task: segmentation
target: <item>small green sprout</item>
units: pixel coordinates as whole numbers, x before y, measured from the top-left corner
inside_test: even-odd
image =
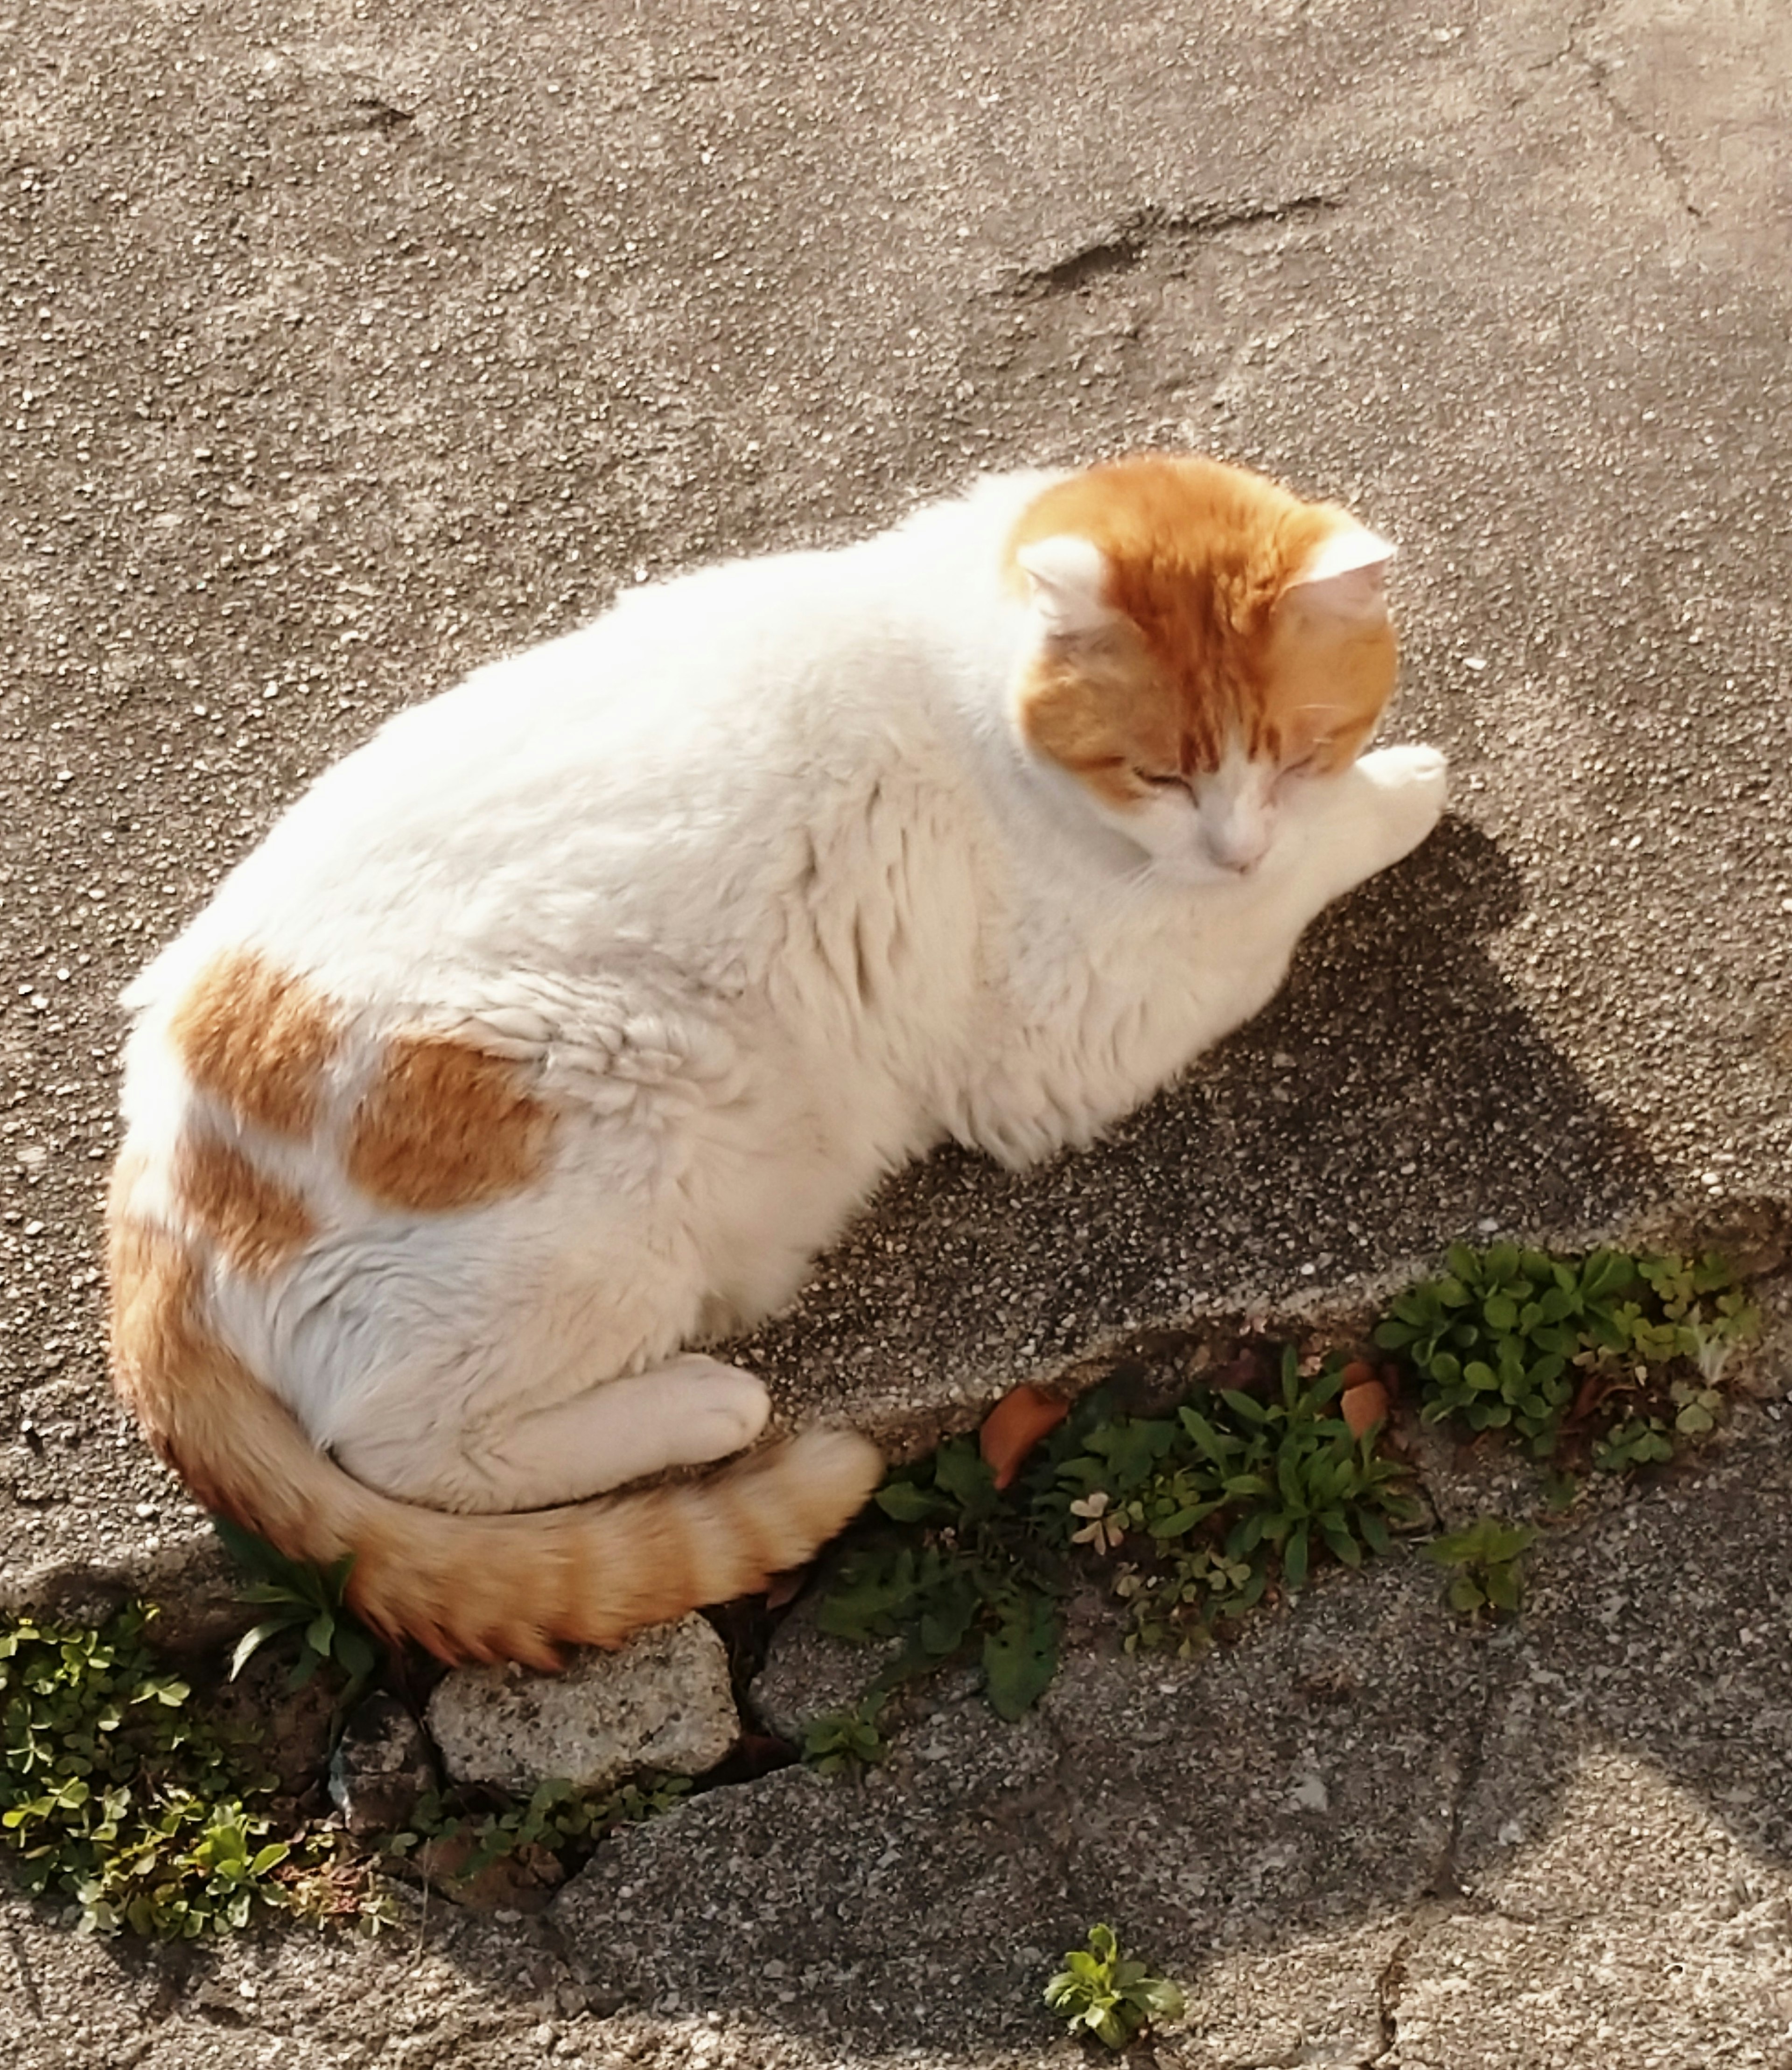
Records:
[[[1421,1378],[1425,1422],[1459,1417],[1471,1430],[1506,1430],[1540,1460],[1555,1453],[1576,1397],[1577,1374],[1624,1372],[1627,1384],[1676,1359],[1691,1362],[1711,1394],[1734,1347],[1757,1334],[1760,1316],[1720,1257],[1634,1256],[1605,1250],[1570,1261],[1505,1242],[1479,1252],[1459,1244],[1450,1247],[1442,1276],[1412,1287],[1394,1299],[1375,1334],[1378,1345],[1404,1352]],[[1596,1446],[1596,1461],[1609,1471],[1668,1456],[1653,1441],[1667,1431],[1623,1424]],[[1684,1435],[1711,1429],[1717,1414],[1702,1395],[1688,1420],[1675,1422]]]
[[[890,1750],[876,1724],[887,1700],[887,1692],[873,1687],[854,1707],[820,1715],[810,1722],[805,1731],[802,1751],[804,1762],[819,1773],[830,1775],[845,1772],[856,1773],[882,1762]]]
[[[346,1590],[354,1557],[347,1555],[325,1570],[289,1560],[263,1540],[223,1519],[214,1518],[214,1528],[237,1564],[256,1579],[239,1593],[238,1600],[267,1608],[270,1613],[241,1638],[232,1654],[229,1675],[233,1680],[263,1645],[292,1633],[299,1635],[299,1652],[286,1680],[289,1692],[306,1685],[325,1663],[334,1664],[346,1680],[337,1708],[345,1714],[377,1673],[382,1656],[380,1644],[346,1604]]]
[[[976,1648],[981,1660],[987,1700],[1004,1719],[1018,1719],[1047,1688],[1058,1667],[1062,1564],[1029,1524],[1017,1500],[995,1488],[992,1473],[969,1438],[948,1439],[931,1457],[897,1471],[873,1498],[877,1507],[898,1530],[879,1529],[848,1552],[819,1606],[816,1623],[824,1633],[863,1643],[897,1638],[903,1642],[897,1662],[878,1679],[886,1687],[911,1675],[926,1673]]]
[[[1461,1532],[1440,1537],[1424,1548],[1425,1557],[1439,1566],[1455,1571],[1447,1598],[1451,1608],[1465,1615],[1475,1615],[1484,1610],[1496,1615],[1516,1612],[1520,1600],[1520,1559],[1537,1537],[1536,1528],[1485,1516]]]
[[[1125,1547],[1113,1591],[1129,1603],[1128,1651],[1175,1644],[1186,1655],[1208,1642],[1217,1619],[1238,1617],[1259,1601],[1276,1573],[1290,1592],[1304,1586],[1315,1557],[1327,1555],[1350,1567],[1389,1549],[1391,1526],[1414,1522],[1417,1513],[1401,1487],[1408,1471],[1398,1461],[1378,1458],[1369,1439],[1354,1440],[1336,1408],[1343,1378],[1336,1358],[1318,1374],[1303,1374],[1292,1347],[1283,1352],[1280,1389],[1266,1400],[1236,1389],[1200,1392],[1168,1419],[1112,1418],[1086,1431],[1079,1451],[1059,1463],[1057,1488],[1037,1504],[1042,1520],[1060,1529],[1100,1557]]]
[[[1569,1471],[1557,1471],[1545,1475],[1543,1485],[1544,1497],[1547,1507],[1552,1513],[1561,1514],[1572,1509],[1580,1494],[1581,1483],[1577,1475]]]
[[[1657,1416],[1635,1416],[1615,1425],[1594,1448],[1593,1465],[1602,1472],[1618,1474],[1637,1467],[1663,1463],[1672,1458],[1675,1448],[1665,1420]]]
[[[1071,2035],[1091,2034],[1114,2050],[1123,2049],[1156,2020],[1178,2019],[1185,2009],[1184,1996],[1175,1984],[1151,1974],[1144,1962],[1123,1957],[1111,1928],[1098,1923],[1089,1929],[1086,1949],[1070,1950],[1062,1958],[1063,1967],[1049,1979],[1044,1993],[1045,2004],[1065,2022]]]
[[[525,1801],[481,1814],[458,1811],[442,1794],[431,1791],[419,1800],[405,1830],[387,1835],[378,1845],[383,1855],[403,1860],[427,1844],[464,1842],[468,1850],[450,1870],[435,1872],[439,1880],[450,1886],[464,1885],[497,1862],[538,1847],[554,1854],[576,1848],[619,1827],[643,1822],[677,1808],[693,1787],[688,1777],[648,1775],[599,1795],[581,1794],[566,1780],[544,1780]]]
[[[1676,1411],[1673,1426],[1679,1434],[1696,1437],[1711,1432],[1724,1413],[1724,1397],[1714,1388],[1684,1381],[1673,1384],[1670,1394]]]
[[[1374,1336],[1379,1346],[1405,1352],[1426,1384],[1422,1419],[1431,1423],[1456,1413],[1474,1430],[1510,1428],[1539,1458],[1551,1454],[1575,1390],[1569,1368],[1575,1353],[1590,1342],[1614,1352],[1627,1345],[1630,1335],[1618,1315],[1618,1299],[1638,1280],[1634,1261],[1613,1252],[1597,1252],[1577,1266],[1507,1243],[1478,1253],[1459,1243],[1449,1248],[1446,1274],[1397,1296]]]

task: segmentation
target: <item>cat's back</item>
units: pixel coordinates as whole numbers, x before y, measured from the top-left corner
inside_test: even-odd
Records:
[[[171,1000],[220,955],[244,950],[360,996],[426,993],[435,974],[517,965],[591,969],[626,943],[699,963],[738,958],[766,922],[791,856],[836,809],[849,812],[893,762],[937,792],[951,788],[953,744],[942,739],[954,628],[970,611],[942,597],[942,583],[964,580],[963,542],[917,546],[897,533],[853,548],[723,564],[629,594],[587,627],[479,669],[456,688],[399,714],[313,784],[126,996],[137,1009]]]

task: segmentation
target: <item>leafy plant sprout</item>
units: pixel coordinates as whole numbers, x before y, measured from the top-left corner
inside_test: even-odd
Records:
[[[1580,1389],[1607,1374],[1615,1392],[1679,1358],[1693,1364],[1709,1391],[1736,1346],[1757,1333],[1759,1315],[1721,1258],[1667,1254],[1637,1257],[1605,1250],[1575,1262],[1506,1243],[1481,1251],[1453,1245],[1443,1276],[1414,1286],[1395,1299],[1374,1335],[1379,1346],[1403,1352],[1421,1377],[1425,1422],[1459,1417],[1473,1432],[1505,1429],[1539,1459],[1556,1452]],[[1595,1451],[1596,1462],[1610,1471],[1672,1456],[1672,1438],[1646,1417],[1634,1430],[1620,1413]],[[1716,1421],[1716,1410],[1702,1397],[1693,1416],[1675,1423],[1683,1435],[1698,1435]]]
[[[852,1708],[824,1713],[811,1721],[805,1731],[802,1751],[804,1763],[820,1774],[857,1773],[882,1761],[890,1750],[876,1723],[887,1701],[887,1691],[875,1686]]]
[[[1370,1438],[1355,1439],[1336,1409],[1343,1385],[1338,1354],[1307,1373],[1291,1346],[1282,1353],[1279,1390],[1267,1400],[1237,1389],[1197,1393],[1168,1419],[1114,1418],[1086,1431],[1081,1450],[1058,1463],[1057,1485],[1034,1503],[1042,1522],[1086,1520],[1068,1538],[1102,1555],[1125,1544],[1130,1557],[1115,1577],[1114,1592],[1129,1604],[1128,1650],[1178,1642],[1185,1654],[1203,1642],[1216,1619],[1240,1615],[1259,1601],[1276,1577],[1291,1593],[1305,1585],[1315,1556],[1328,1556],[1352,1567],[1389,1548],[1391,1529],[1418,1522],[1420,1512],[1404,1489],[1408,1471],[1398,1461],[1377,1457]]]
[[[1151,1974],[1145,1962],[1124,1956],[1111,1928],[1098,1923],[1088,1929],[1086,1948],[1067,1951],[1061,1959],[1062,1966],[1049,1981],[1044,1992],[1045,2003],[1064,2021],[1071,2035],[1089,2034],[1114,2050],[1122,2050],[1156,2020],[1178,2019],[1185,2009],[1184,1996],[1175,1984]]]
[[[329,1837],[277,1835],[268,1810],[275,1785],[194,1708],[190,1687],[157,1659],[147,1639],[153,1610],[131,1606],[95,1627],[61,1624],[23,1614],[0,1622],[0,1710],[6,1735],[0,1756],[0,1844],[15,1856],[25,1888],[68,1903],[86,1932],[190,1940],[228,1932],[272,1912],[353,1916],[371,1925],[385,1916],[362,1873],[350,1864],[344,1876]]]
[[[238,1565],[256,1578],[238,1594],[238,1601],[265,1608],[269,1613],[240,1639],[232,1655],[229,1675],[233,1680],[260,1648],[272,1641],[297,1634],[298,1653],[286,1681],[289,1692],[305,1686],[326,1663],[333,1665],[346,1678],[336,1708],[344,1716],[376,1675],[383,1654],[380,1644],[346,1604],[346,1589],[354,1561],[348,1556],[325,1569],[290,1560],[263,1540],[224,1519],[213,1518],[214,1528]]]
[[[873,1499],[887,1528],[875,1529],[846,1554],[819,1606],[816,1622],[824,1632],[862,1642],[899,1638],[898,1657],[878,1679],[883,1689],[975,1650],[981,1663],[988,1701],[1003,1718],[1017,1719],[1037,1700],[1056,1672],[1060,1635],[1058,1598],[1067,1584],[1067,1570],[1056,1550],[1031,1529],[1018,1502],[996,1489],[992,1472],[969,1438],[948,1439],[931,1458],[894,1473]]]
[[[448,1869],[434,1871],[432,1878],[452,1889],[468,1884],[496,1863],[538,1847],[555,1853],[588,1842],[622,1825],[638,1823],[676,1809],[693,1787],[688,1777],[648,1775],[597,1795],[581,1794],[567,1780],[545,1780],[524,1801],[482,1813],[459,1810],[441,1793],[430,1792],[419,1800],[404,1830],[384,1836],[379,1851],[389,1858],[407,1861],[428,1843],[464,1843],[467,1851]]]
[[[1534,1528],[1487,1516],[1461,1531],[1438,1538],[1423,1548],[1425,1557],[1454,1573],[1447,1598],[1451,1608],[1465,1615],[1514,1614],[1519,1608],[1521,1587],[1520,1559],[1538,1536]]]

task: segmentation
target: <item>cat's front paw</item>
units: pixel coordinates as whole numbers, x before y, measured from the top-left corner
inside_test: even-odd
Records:
[[[1356,765],[1356,773],[1373,788],[1378,816],[1389,839],[1390,861],[1414,848],[1434,828],[1446,807],[1448,792],[1448,762],[1443,752],[1426,744],[1409,744],[1380,748],[1362,756]]]
[[[1427,745],[1416,743],[1377,748],[1360,757],[1356,767],[1372,780],[1385,789],[1414,789],[1434,796],[1438,812],[1441,814],[1446,795],[1448,762],[1442,751]]]

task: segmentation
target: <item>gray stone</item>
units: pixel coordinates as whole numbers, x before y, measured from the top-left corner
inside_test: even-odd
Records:
[[[543,1675],[513,1666],[458,1668],[438,1684],[428,1705],[428,1724],[449,1773],[457,1781],[491,1783],[522,1794],[544,1780],[565,1780],[585,1790],[602,1790],[638,1768],[694,1776],[716,1765],[731,1749],[740,1731],[726,1651],[713,1626],[695,1614],[644,1633],[616,1652],[582,1651],[561,1674]]]
[[[328,1780],[330,1795],[351,1832],[365,1835],[403,1829],[423,1794],[437,1786],[439,1778],[427,1738],[411,1711],[391,1696],[379,1693],[366,1699],[350,1716],[331,1755]]]

